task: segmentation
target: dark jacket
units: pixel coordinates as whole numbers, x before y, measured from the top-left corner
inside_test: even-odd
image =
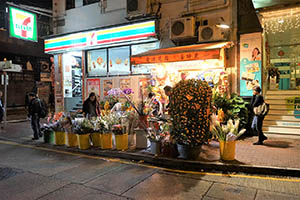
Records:
[[[251,100],[251,104],[252,108],[257,107],[263,104],[264,103],[264,99],[262,95],[258,94],[259,95],[253,95],[252,99]]]
[[[41,110],[41,106],[39,98],[35,98],[33,99],[29,102],[28,111],[28,116],[31,116],[35,114],[39,114],[40,110]]]

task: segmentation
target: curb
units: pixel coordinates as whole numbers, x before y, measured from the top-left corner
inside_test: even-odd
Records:
[[[296,168],[288,168],[267,166],[251,165],[231,164],[233,163],[209,162],[195,161],[163,157],[159,157],[151,155],[139,153],[126,152],[113,150],[101,150],[97,148],[86,150],[82,150],[70,147],[62,146],[56,146],[48,144],[41,143],[37,144],[33,144],[36,146],[48,148],[61,150],[69,152],[86,154],[87,155],[112,158],[116,158],[138,162],[142,161],[147,164],[153,165],[159,167],[181,170],[190,171],[221,172],[225,173],[229,172],[231,173],[235,172],[238,173],[259,174],[268,175],[285,176],[300,177],[300,169]]]

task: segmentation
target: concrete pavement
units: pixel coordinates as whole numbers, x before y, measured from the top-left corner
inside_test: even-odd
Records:
[[[236,151],[236,160],[229,162],[220,161],[218,142],[214,141],[207,145],[203,145],[202,149],[203,149],[196,161],[187,161],[179,159],[152,156],[149,152],[141,150],[131,150],[123,152],[114,150],[102,150],[98,148],[92,148],[88,150],[80,150],[76,148],[70,148],[63,146],[58,146],[46,144],[43,144],[42,140],[36,141],[31,141],[32,133],[29,122],[22,122],[20,123],[9,123],[6,130],[2,130],[0,133],[0,139],[13,141],[25,144],[31,144],[48,148],[72,152],[78,152],[90,155],[94,155],[132,160],[139,162],[144,162],[155,165],[165,167],[186,170],[222,171],[269,174],[277,175],[300,176],[300,148],[300,139],[294,138],[281,138],[269,136],[269,140],[267,140],[263,146],[252,145],[253,142],[256,141],[256,137],[248,138],[237,142]]]
[[[104,199],[123,200],[127,199],[146,200],[160,199],[165,200],[171,199],[174,200],[200,200],[198,199],[209,200],[226,199],[237,200],[243,199],[250,200],[282,200],[280,199],[294,200],[299,199],[300,193],[300,178],[265,176],[255,176],[244,174],[230,174],[195,172],[185,172],[179,173],[174,170],[165,171],[164,169],[130,162],[126,164],[120,160],[103,159],[96,156],[87,156],[84,154],[70,153],[66,151],[57,151],[53,152],[53,149],[38,147],[34,145],[16,143],[1,140],[0,143],[0,158],[1,162],[0,167],[0,199],[13,200],[50,200],[54,199],[61,200],[89,200]]]

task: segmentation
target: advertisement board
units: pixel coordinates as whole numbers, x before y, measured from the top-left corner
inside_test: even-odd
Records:
[[[242,34],[240,40],[240,96],[252,96],[252,88],[255,86],[259,86],[261,87],[262,74],[261,73],[262,66],[261,55],[261,33],[259,32],[260,33]]]
[[[36,42],[38,41],[37,30],[37,18],[35,14],[19,9],[13,7],[9,7],[9,36],[12,37]]]

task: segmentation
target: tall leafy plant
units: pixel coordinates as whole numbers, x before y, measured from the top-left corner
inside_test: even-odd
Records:
[[[213,96],[212,103],[217,109],[221,109],[223,110],[225,115],[224,117],[224,121],[228,121],[230,119],[240,119],[240,128],[246,128],[248,121],[248,112],[247,105],[248,103],[246,102],[240,97],[236,94],[235,93],[231,94],[230,98],[223,96],[217,92],[215,92]]]

